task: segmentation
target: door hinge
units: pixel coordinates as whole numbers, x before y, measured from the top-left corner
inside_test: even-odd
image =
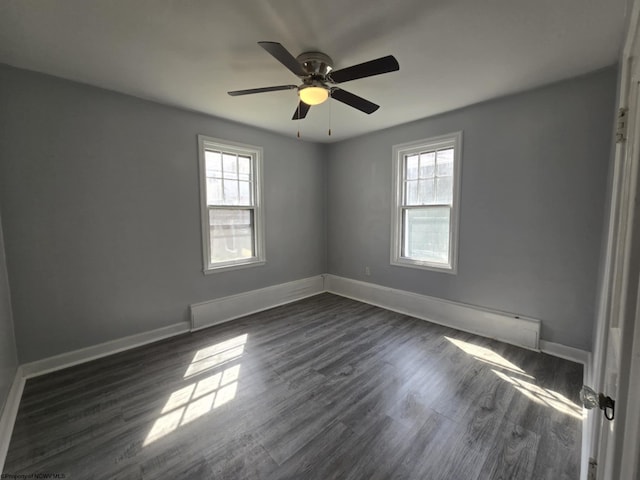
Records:
[[[589,480],[596,480],[597,476],[597,463],[595,459],[591,457],[589,460],[587,478]]]
[[[616,124],[616,143],[621,143],[627,140],[627,130],[628,108],[620,108],[617,115]]]

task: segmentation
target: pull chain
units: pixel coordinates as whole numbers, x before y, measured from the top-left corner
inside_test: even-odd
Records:
[[[298,102],[297,111],[298,129],[297,134],[297,138],[300,139],[300,101]]]
[[[331,114],[332,110],[331,103],[332,105],[331,98],[331,91],[329,88],[329,123],[328,136],[331,136]]]

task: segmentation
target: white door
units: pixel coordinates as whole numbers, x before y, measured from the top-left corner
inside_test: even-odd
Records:
[[[640,272],[640,209],[638,205],[638,179],[640,158],[640,54],[638,15],[639,0],[634,2],[628,35],[623,54],[619,93],[620,121],[626,124],[626,128],[618,132],[623,137],[617,142],[612,177],[612,191],[598,317],[592,381],[598,390],[615,400],[615,409],[608,409],[608,415],[614,419],[607,419],[603,411],[592,411],[591,425],[592,433],[590,455],[597,460],[597,480],[640,480],[639,466],[640,462],[640,294],[639,286]],[[586,479],[586,471],[581,477]]]

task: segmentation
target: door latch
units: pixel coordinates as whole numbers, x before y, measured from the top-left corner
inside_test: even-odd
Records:
[[[583,386],[580,392],[580,396],[583,406],[587,409],[591,409],[597,407],[604,411],[605,418],[610,421],[614,419],[615,411],[615,402],[612,398],[601,393],[597,393],[590,387],[583,385]]]

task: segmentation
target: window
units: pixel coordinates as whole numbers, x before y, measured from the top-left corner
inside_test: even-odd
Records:
[[[452,134],[400,145],[393,146],[394,170],[394,195],[395,205],[392,212],[391,264],[456,273],[460,170],[460,161],[462,132]]]
[[[230,142],[198,135],[201,199],[204,272],[208,273],[264,263],[265,259],[262,211],[261,182],[262,148]]]

